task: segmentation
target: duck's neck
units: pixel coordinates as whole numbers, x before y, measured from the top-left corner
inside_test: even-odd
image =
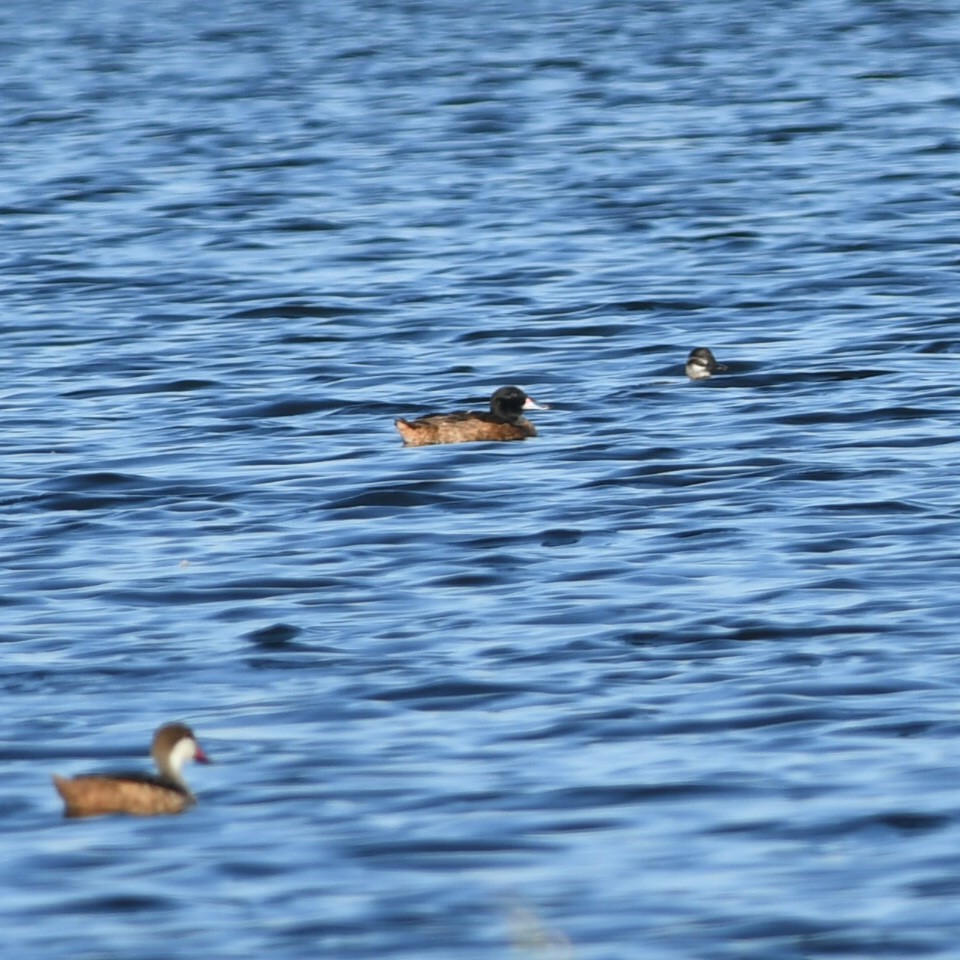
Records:
[[[512,423],[518,422],[522,417],[522,412],[520,408],[515,408],[501,403],[491,404],[491,412],[500,419]]]
[[[182,768],[186,762],[193,759],[196,751],[195,743],[188,738],[182,738],[176,742],[169,754],[154,759],[161,774],[175,782],[187,792],[190,792],[182,773]]]

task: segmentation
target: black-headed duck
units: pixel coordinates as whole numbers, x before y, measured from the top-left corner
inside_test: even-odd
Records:
[[[521,414],[523,410],[547,408],[538,404],[519,387],[507,386],[497,390],[491,397],[489,413],[473,411],[428,415],[413,421],[397,419],[395,424],[405,443],[412,446],[435,444],[488,441],[505,441],[520,440],[535,436],[537,432],[533,424]]]
[[[727,370],[727,365],[718,362],[709,348],[699,347],[691,351],[686,362],[685,371],[687,376],[693,380],[707,379],[716,373]]]

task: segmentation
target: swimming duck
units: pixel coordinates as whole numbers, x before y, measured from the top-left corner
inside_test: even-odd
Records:
[[[548,409],[543,405],[538,404],[519,387],[507,386],[498,389],[491,397],[489,413],[473,411],[429,415],[413,421],[397,419],[395,424],[405,443],[412,446],[449,443],[484,441],[511,441],[536,436],[537,432],[533,424],[523,416],[521,411],[532,409]]]
[[[110,773],[85,775],[69,778],[53,775],[53,783],[65,802],[65,817],[86,817],[117,813],[145,816],[181,813],[196,802],[181,773],[183,764],[190,761],[205,763],[211,762],[197,742],[191,728],[179,722],[161,726],[154,735],[151,753],[160,775],[137,773]]]
[[[701,347],[692,350],[688,357],[685,368],[686,375],[693,380],[707,379],[715,373],[727,370],[727,365],[718,362],[709,348]]]

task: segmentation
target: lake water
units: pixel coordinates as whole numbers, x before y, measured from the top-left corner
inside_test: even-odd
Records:
[[[1,645],[3,795],[0,912],[8,954],[38,960],[165,960],[200,957],[359,960],[762,960],[956,958],[960,933],[960,597],[960,337],[960,7],[907,0],[491,2],[78,2],[7,5],[0,13],[0,189]],[[181,818],[64,820],[49,775],[144,765],[152,729],[173,718],[191,723],[216,766],[187,771],[200,805]],[[533,414],[541,435],[524,443],[403,448],[392,419],[483,405],[496,386],[517,383],[552,409]],[[693,384],[682,375],[687,351],[703,344],[731,366],[724,376]]]

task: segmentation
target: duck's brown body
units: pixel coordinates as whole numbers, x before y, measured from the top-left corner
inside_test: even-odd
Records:
[[[183,764],[192,760],[204,763],[209,762],[189,727],[175,722],[159,728],[154,735],[151,753],[160,774],[118,773],[83,775],[71,779],[53,775],[54,786],[64,799],[66,817],[87,817],[111,814],[125,814],[139,816],[178,814],[194,805],[196,801],[181,774]]]
[[[503,441],[522,440],[536,435],[536,429],[530,421],[522,417],[514,422],[506,421],[487,413],[466,411],[452,414],[426,416],[411,422],[403,419],[396,420],[396,426],[406,444],[413,446],[435,444],[486,441]]]
[[[132,775],[113,774],[109,775],[85,775],[69,779],[54,775],[53,781],[65,804],[65,816],[70,817],[86,817],[113,814],[124,814],[146,816],[179,814],[196,803],[194,796],[172,782],[154,778],[135,779]]]
[[[535,426],[521,414],[521,410],[541,408],[518,387],[506,387],[496,391],[491,400],[491,412],[466,411],[447,414],[433,414],[411,421],[400,418],[395,421],[395,426],[406,444],[412,446],[487,441],[506,441],[521,440],[538,435]]]

